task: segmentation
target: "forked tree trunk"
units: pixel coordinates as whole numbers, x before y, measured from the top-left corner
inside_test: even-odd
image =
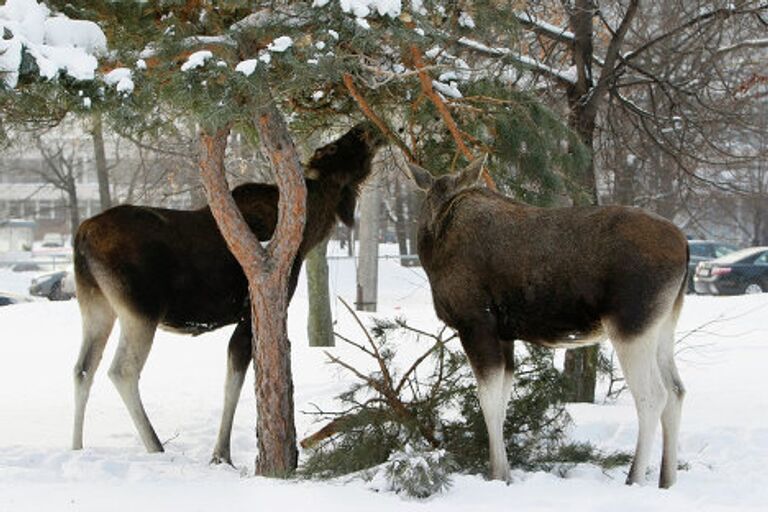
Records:
[[[292,264],[301,242],[305,222],[306,202],[306,190],[300,161],[281,115],[270,98],[258,111],[255,122],[264,153],[270,159],[279,191],[278,222],[272,239],[265,250],[250,230],[232,198],[224,173],[224,158],[229,127],[201,135],[202,148],[200,164],[202,179],[213,215],[228,246],[242,267],[248,280],[251,305],[253,338],[253,354],[257,408],[257,432],[258,457],[256,461],[256,475],[286,477],[296,469],[298,455],[294,419],[293,388],[290,359],[290,344],[287,335],[288,282]]]

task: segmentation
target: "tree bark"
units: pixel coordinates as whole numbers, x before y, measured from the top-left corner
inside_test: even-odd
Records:
[[[597,376],[597,367],[599,351],[599,345],[567,350],[565,356],[564,374],[566,379],[566,401],[575,402],[593,403],[595,399],[595,392]]]
[[[250,230],[230,193],[224,172],[224,156],[230,127],[201,132],[202,150],[200,164],[201,176],[213,215],[228,246],[244,270],[249,285],[253,338],[253,356],[257,405],[257,442],[259,454],[256,460],[256,474],[273,477],[286,477],[296,469],[298,456],[294,418],[293,389],[290,359],[290,343],[287,336],[288,283],[291,269],[302,239],[306,209],[306,191],[301,164],[282,117],[270,97],[257,109],[255,123],[263,150],[270,159],[279,191],[278,221],[273,237],[265,249]]]
[[[96,113],[93,115],[92,136],[93,144],[100,203],[101,212],[111,207],[111,199],[109,179],[109,175],[105,153],[102,118],[101,113]]]
[[[330,304],[328,274],[328,265],[326,257],[328,238],[308,253],[305,266],[306,271],[309,302],[309,311],[307,323],[309,346],[334,346],[334,341],[331,310]]]
[[[408,248],[407,225],[407,221],[405,213],[405,200],[404,196],[407,192],[405,186],[401,182],[399,173],[397,174],[394,183],[394,205],[395,227],[396,236],[399,250],[401,266],[408,266],[409,258],[405,257],[409,254]]]
[[[381,199],[378,173],[374,172],[364,187],[360,202],[359,239],[359,258],[357,270],[357,288],[356,309],[362,311],[376,311],[377,305],[378,249],[379,212]]]
[[[592,22],[598,8],[593,0],[575,0],[573,8],[569,11],[569,23],[574,34],[574,42],[572,50],[573,60],[577,74],[576,82],[568,89],[569,125],[578,135],[581,141],[588,149],[592,158],[578,181],[581,189],[573,195],[574,204],[598,204],[599,200],[595,176],[594,153],[594,141],[597,113],[606,93],[609,89],[613,80],[621,48],[626,34],[639,6],[639,0],[631,0],[618,29],[614,32],[606,53],[599,79],[595,80],[592,72],[594,31]],[[599,349],[598,345],[584,348],[566,351],[564,374],[569,384],[569,395],[566,400],[577,402],[594,402],[597,372],[596,371]]]

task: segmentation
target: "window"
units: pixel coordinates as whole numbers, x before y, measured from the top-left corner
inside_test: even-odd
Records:
[[[699,243],[697,244],[689,244],[690,250],[690,255],[694,257],[706,258],[710,258],[712,254],[711,249],[711,245],[703,243]]]
[[[755,265],[764,266],[768,266],[768,251],[764,252],[755,259],[754,262]]]
[[[731,246],[725,245],[715,245],[714,248],[715,258],[718,258],[726,255],[736,250],[735,249],[735,248]]]

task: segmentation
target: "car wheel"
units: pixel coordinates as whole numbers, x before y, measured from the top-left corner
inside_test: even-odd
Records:
[[[747,294],[759,294],[764,292],[763,288],[760,284],[756,283],[749,283],[745,288],[744,293]]]

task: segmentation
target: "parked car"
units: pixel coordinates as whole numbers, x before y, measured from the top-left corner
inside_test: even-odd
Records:
[[[45,297],[53,301],[60,300],[69,300],[75,296],[74,274],[71,271],[63,270],[40,275],[32,280],[29,290],[30,295]]]
[[[699,263],[694,278],[694,285],[697,293],[722,295],[745,294],[768,292],[768,246],[762,247],[753,247],[737,251],[716,259]]]
[[[5,306],[23,303],[31,302],[31,299],[20,295],[8,292],[0,291],[0,306]]]
[[[736,246],[730,244],[707,240],[688,240],[690,256],[687,279],[687,292],[691,293],[695,292],[693,278],[699,263],[722,257],[737,250]]]
[[[15,272],[30,272],[39,271],[43,270],[41,266],[37,263],[33,262],[22,262],[14,264],[10,269]]]

